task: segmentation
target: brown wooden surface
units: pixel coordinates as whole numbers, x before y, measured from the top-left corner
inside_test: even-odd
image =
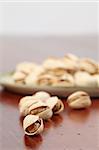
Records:
[[[46,121],[44,124],[45,124],[45,128],[43,133],[42,134],[37,136],[31,137],[24,135],[24,133],[22,127],[22,118],[20,118],[20,116],[18,108],[18,103],[21,96],[7,92],[8,91],[1,91],[0,94],[0,115],[1,119],[0,132],[0,150],[26,150],[30,149],[37,150],[98,150],[99,148],[99,99],[94,99],[91,108],[84,110],[73,110],[69,109],[66,103],[66,100],[63,100],[65,107],[65,108],[64,112],[59,115],[54,115],[51,120]]]
[[[65,107],[64,112],[59,115],[54,115],[52,119],[46,122],[45,123],[45,127],[44,132],[40,135],[32,137],[26,136],[23,131],[22,126],[22,118],[20,118],[18,107],[18,103],[21,96],[19,95],[13,94],[6,91],[1,91],[0,94],[0,150],[99,150],[99,99],[93,99],[93,103],[90,109],[82,110],[72,110],[67,107],[66,100],[63,100]],[[54,37],[44,38],[39,38],[25,37],[20,38],[18,37],[14,38],[12,37],[0,38],[0,72],[12,70],[17,63],[25,60],[41,62],[48,56],[62,56],[69,52],[72,53],[79,55],[77,56],[85,57],[85,56],[94,58],[94,59],[98,60],[98,51],[97,36],[89,36],[75,37],[71,36],[71,37],[63,37],[58,38]]]

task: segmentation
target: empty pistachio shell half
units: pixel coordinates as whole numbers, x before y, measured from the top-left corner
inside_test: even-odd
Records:
[[[28,115],[24,118],[23,122],[23,126],[25,134],[30,135],[35,135],[40,134],[43,130],[44,128],[43,121],[40,117],[39,119],[39,116],[32,115]]]
[[[47,119],[51,118],[53,114],[52,110],[44,103],[40,101],[38,101],[38,102],[32,105],[31,106],[29,109],[29,113],[33,115],[37,115],[41,118],[46,120]]]
[[[89,107],[91,105],[91,101],[90,97],[87,93],[82,91],[77,91],[79,92],[76,92],[70,95],[67,100],[68,106],[74,109],[78,109],[85,108]]]
[[[52,110],[54,114],[57,114],[64,110],[64,106],[61,100],[57,99],[59,98],[55,96],[51,97],[46,101],[46,103]]]

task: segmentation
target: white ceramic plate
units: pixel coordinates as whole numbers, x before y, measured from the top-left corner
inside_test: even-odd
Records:
[[[44,86],[34,85],[30,86],[23,84],[16,83],[12,80],[11,75],[11,73],[8,73],[0,75],[0,85],[7,89],[8,90],[12,92],[16,92],[15,93],[27,95],[32,94],[35,92],[43,90],[44,91],[46,91],[53,95],[56,95],[62,97],[66,97],[73,92],[80,90],[81,90],[85,91],[89,93],[91,97],[99,97],[99,89],[98,87],[94,88],[96,87],[60,87]]]

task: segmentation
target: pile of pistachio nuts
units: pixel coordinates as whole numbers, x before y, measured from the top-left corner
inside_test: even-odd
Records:
[[[42,133],[44,129],[44,125],[43,120],[45,120],[50,119],[53,115],[58,114],[64,110],[64,105],[62,101],[56,96],[52,96],[48,93],[43,91],[40,91],[31,96],[26,96],[20,99],[19,105],[20,115],[24,117],[23,122],[23,127],[25,134],[30,135],[36,135]],[[67,99],[68,106],[73,109],[79,109],[86,108],[90,106],[91,106],[91,101],[90,97],[86,92],[82,91],[78,91],[70,95]]]
[[[19,83],[27,85],[34,85],[45,86],[64,87],[99,87],[99,63],[94,60],[90,58],[80,58],[72,54],[66,54],[65,56],[60,58],[54,57],[50,57],[46,59],[40,64],[39,64],[32,62],[24,62],[20,63],[17,65],[13,75],[12,76],[13,79],[15,83]]]

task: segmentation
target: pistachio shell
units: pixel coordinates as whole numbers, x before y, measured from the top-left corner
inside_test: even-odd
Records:
[[[47,100],[46,104],[52,109],[54,114],[57,114],[64,110],[64,106],[61,100],[58,99],[58,97],[54,96],[52,97],[51,97]]]
[[[76,92],[70,95],[67,100],[68,106],[74,109],[78,109],[85,108],[89,107],[91,104],[91,100],[89,96],[86,92],[81,91],[77,91],[79,92]]]
[[[42,91],[38,92],[37,93],[33,95],[33,98],[38,100],[45,101],[49,98],[50,98],[50,94],[46,92]]]
[[[12,78],[16,81],[23,81],[25,79],[26,75],[25,73],[24,75],[24,73],[20,71],[16,71],[13,75]]]
[[[51,85],[55,82],[56,78],[56,77],[50,74],[43,74],[45,75],[41,75],[38,77],[37,84],[44,86],[43,85],[45,86],[46,85]]]
[[[26,85],[31,85],[36,84],[38,77],[36,74],[35,76],[33,71],[32,73],[31,73],[26,77],[24,82],[25,82]]]
[[[25,115],[29,114],[29,107],[38,102],[35,100],[36,101],[29,100],[27,101],[23,104],[21,105],[23,106],[19,107],[20,113],[22,116],[27,116]]]
[[[53,114],[52,110],[44,103],[40,101],[39,101],[35,104],[31,105],[31,107],[29,109],[29,113],[35,115],[37,115],[41,118],[46,120],[47,119],[51,118]]]
[[[97,80],[91,75],[87,72],[83,71],[79,71],[77,72],[76,72],[74,76],[75,80],[75,85],[81,87],[97,87]]]
[[[99,88],[99,74],[95,74],[94,76],[93,74],[93,78],[97,81],[97,85]]]
[[[70,71],[68,72],[72,73],[78,70],[78,66],[79,67],[77,62],[72,59],[69,58],[71,57],[64,56],[63,58],[63,62],[67,71]]]
[[[28,74],[32,72],[37,66],[38,65],[30,62],[23,62],[21,63],[16,66],[16,70],[19,71],[21,71],[25,73],[26,74]]]
[[[62,76],[58,78],[57,78],[56,82],[53,83],[53,86],[62,87],[73,87],[74,85],[74,80],[72,75],[68,73],[67,73]]]
[[[46,102],[47,105],[52,109],[53,109],[53,107],[57,104],[58,100],[59,100],[57,96],[52,96],[54,97],[50,97]]]
[[[75,62],[78,62],[79,60],[79,59],[76,55],[69,53],[68,52],[65,56],[66,58],[71,60]]]
[[[35,135],[40,134],[43,130],[44,128],[43,121],[40,117],[39,119],[39,116],[31,115],[27,115],[24,119],[23,123],[23,127],[25,132],[25,134],[30,135]],[[35,127],[36,126],[36,121],[38,124],[39,122],[39,126],[37,126],[37,129],[34,129],[34,132],[32,132],[33,128],[30,132],[26,130],[30,127],[30,126],[35,125],[35,126],[32,127]]]
[[[79,91],[72,93],[69,97],[68,95],[67,102],[70,102],[75,101],[73,100],[82,96],[89,96],[88,93],[87,93],[83,91]]]
[[[47,70],[47,73],[55,76],[59,77],[65,74],[66,74],[66,69],[60,68],[55,68],[57,69],[53,69]]]
[[[97,63],[93,60],[88,58],[85,58],[81,60],[80,63],[80,70],[86,71],[87,72],[91,74],[97,73],[98,71],[98,67]]]
[[[19,107],[21,107],[24,103],[28,101],[33,100],[33,97],[31,96],[26,96],[22,98],[21,98],[19,103]]]
[[[61,59],[55,57],[51,57],[47,59],[43,62],[43,67],[46,69],[52,69],[61,68],[65,69],[66,68],[64,63],[63,63]]]

